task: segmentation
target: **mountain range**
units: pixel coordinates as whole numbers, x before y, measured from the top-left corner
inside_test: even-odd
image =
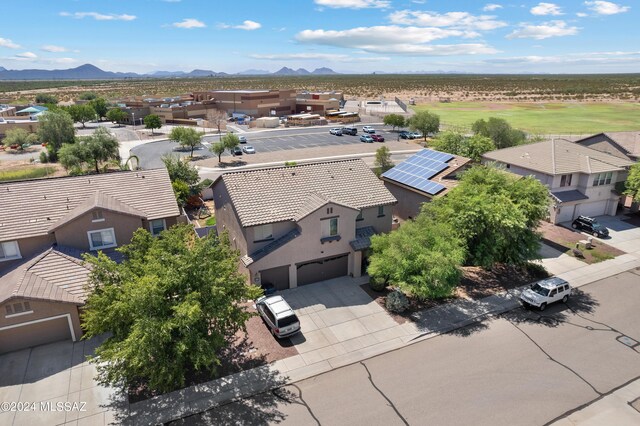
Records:
[[[185,78],[208,77],[230,77],[235,75],[222,72],[218,72],[207,70],[196,69],[190,72],[176,71],[158,71],[147,74],[140,74],[129,72],[115,72],[105,71],[91,64],[86,64],[75,68],[56,70],[27,69],[21,70],[8,70],[0,66],[0,80],[99,80],[133,78]],[[258,75],[289,76],[320,75],[328,75],[339,74],[334,71],[325,67],[316,69],[311,72],[305,69],[301,68],[294,70],[290,68],[284,67],[273,73],[263,70],[248,70],[234,74],[236,75]]]

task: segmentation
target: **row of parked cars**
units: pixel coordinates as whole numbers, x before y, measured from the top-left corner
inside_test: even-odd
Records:
[[[399,133],[399,137],[403,139],[416,139],[421,138],[424,136],[422,134],[418,132],[400,131]]]
[[[375,129],[370,126],[363,126],[362,130],[366,134],[360,135],[360,141],[367,143],[380,142],[384,142],[385,138],[381,135],[375,134]],[[330,134],[338,136],[347,135],[357,135],[358,130],[354,127],[343,127],[341,128],[331,128],[329,131]]]

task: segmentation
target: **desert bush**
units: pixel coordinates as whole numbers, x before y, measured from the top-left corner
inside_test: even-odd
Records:
[[[401,313],[405,311],[409,306],[409,302],[407,297],[401,290],[395,290],[389,294],[386,299],[386,307],[390,312],[397,313]]]
[[[381,292],[385,289],[387,284],[387,280],[381,277],[371,277],[369,281],[369,285],[371,289],[377,292]]]

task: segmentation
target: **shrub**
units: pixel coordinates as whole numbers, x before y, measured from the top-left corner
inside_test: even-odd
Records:
[[[292,167],[297,165],[298,164],[294,161],[287,161],[283,164],[287,167]]]
[[[369,285],[371,289],[377,292],[381,292],[385,289],[387,284],[387,280],[383,278],[379,277],[371,277],[369,281]]]
[[[524,271],[534,278],[539,279],[547,278],[550,275],[543,265],[536,263],[529,262],[524,265]]]
[[[401,313],[405,311],[409,306],[409,302],[405,294],[399,290],[395,290],[389,294],[386,299],[386,307],[390,312],[397,313]]]
[[[41,151],[40,154],[39,158],[41,163],[47,163],[49,162],[49,158],[46,151]]]

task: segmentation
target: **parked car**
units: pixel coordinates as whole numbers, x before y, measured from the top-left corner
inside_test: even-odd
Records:
[[[338,136],[342,136],[342,129],[338,128],[333,128],[331,129],[330,130],[330,134]]]
[[[256,152],[253,146],[247,145],[242,148],[242,151],[247,154],[255,154]]]
[[[238,138],[240,143],[247,143],[247,140],[245,136],[239,136]]]
[[[374,142],[373,138],[369,135],[361,135],[360,137],[360,141],[363,142],[368,143],[372,143]]]
[[[256,308],[258,312],[263,319],[272,334],[278,338],[283,338],[298,333],[301,329],[299,320],[295,313],[282,296],[277,295],[273,296],[263,296],[256,300]]]
[[[523,291],[520,297],[521,301],[525,307],[535,307],[544,312],[548,304],[560,301],[566,303],[571,294],[571,287],[567,281],[557,277],[553,277],[536,282],[530,288]]]
[[[238,146],[235,146],[232,151],[232,155],[242,155],[243,153],[242,149]]]
[[[377,142],[384,142],[385,140],[383,136],[381,135],[375,134],[371,134],[373,135],[370,135],[373,140]]]
[[[597,237],[603,238],[609,236],[609,232],[607,228],[602,225],[595,219],[590,217],[584,216],[580,216],[572,222],[572,228],[581,230],[589,233]]]
[[[411,132],[406,131],[402,131],[400,132],[399,133],[399,137],[403,139],[413,139]]]
[[[343,127],[341,130],[343,134],[353,135],[357,135],[357,128],[353,127]]]
[[[423,135],[419,132],[413,132],[409,135],[411,135],[410,139],[414,139],[423,138]]]
[[[369,126],[363,126],[363,132],[368,133],[375,133],[375,129],[373,127]]]

